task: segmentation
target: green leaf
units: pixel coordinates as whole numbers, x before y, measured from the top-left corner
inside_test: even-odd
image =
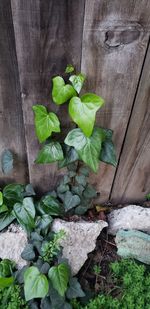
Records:
[[[12,277],[5,278],[1,277],[0,280],[0,289],[1,289],[11,286],[14,280],[14,278]]]
[[[65,194],[64,201],[65,211],[68,211],[73,208],[80,204],[80,197],[78,195],[74,195],[69,191],[68,190]]]
[[[47,138],[51,136],[52,132],[60,132],[60,123],[58,118],[55,113],[52,112],[48,113],[47,108],[42,105],[35,105],[32,107],[35,114],[35,124],[36,134],[38,138],[40,143],[44,142]]]
[[[43,206],[44,212],[48,214],[49,215],[54,216],[58,216],[63,214],[63,211],[62,206],[59,201],[55,198],[49,195],[46,195],[46,196],[42,198],[41,202],[41,206]]]
[[[41,301],[41,305],[40,308],[43,309],[53,309],[52,305],[50,301],[49,297],[45,297],[47,298],[43,298]]]
[[[64,193],[69,190],[69,186],[66,184],[60,184],[57,188],[57,192],[60,193]]]
[[[84,74],[80,73],[81,74],[75,75],[70,76],[70,77],[69,79],[72,84],[74,88],[77,92],[78,93],[80,93],[81,90],[83,85],[86,78]]]
[[[65,142],[66,144],[75,148],[78,154],[80,159],[90,167],[94,172],[98,172],[99,162],[99,158],[101,150],[101,147],[104,136],[103,130],[99,128],[95,128],[91,137],[89,138],[85,136],[83,132],[79,129],[74,129],[68,133],[67,138],[66,136]]]
[[[68,64],[65,70],[65,73],[72,73],[74,71],[74,67],[70,64]]]
[[[49,287],[47,278],[46,277],[46,276],[40,273],[37,267],[31,266],[25,271],[24,278],[24,290],[26,302],[34,298],[43,298],[47,295]]]
[[[13,166],[13,155],[11,151],[9,150],[5,150],[2,154],[1,162],[2,170],[4,174],[8,174],[12,172]]]
[[[69,274],[70,274],[68,266],[64,263],[62,263],[57,266],[55,266],[51,267],[49,271],[48,276],[51,281],[51,282],[53,286],[55,290],[56,289],[61,296],[64,296],[65,292],[66,292],[69,279]]]
[[[94,126],[96,113],[100,107],[104,104],[104,100],[100,97],[96,95],[91,93],[88,93],[80,97],[74,97],[70,100],[69,105],[69,112],[70,116],[74,122],[78,125],[86,136],[89,137],[91,136]]]
[[[5,228],[11,223],[14,221],[15,217],[12,212],[4,212],[6,213],[2,213],[0,216],[0,231],[1,231]]]
[[[22,202],[24,195],[24,185],[18,184],[10,184],[6,186],[5,186],[3,190],[3,195],[4,203],[9,206],[13,206],[14,204],[18,202]]]
[[[30,197],[25,197],[22,204],[20,203],[16,203],[14,206],[14,213],[16,218],[21,225],[28,231],[32,231],[35,225],[34,221],[35,215],[35,209],[33,201],[34,200]]]
[[[114,166],[115,167],[117,166],[117,162],[115,150],[114,145],[112,141],[112,133],[113,133],[110,129],[106,130],[108,129],[103,129],[104,135],[105,133],[105,138],[102,144],[102,149],[100,155],[100,161],[102,161],[108,164],[110,164]]]
[[[58,76],[57,76],[52,79],[53,81],[52,97],[54,102],[58,105],[60,105],[64,103],[77,94],[76,93],[76,92],[72,86],[68,84],[66,86],[62,77]]]
[[[24,197],[29,196],[27,197],[32,196],[36,195],[36,193],[35,192],[32,185],[31,184],[27,184],[29,185],[26,185],[25,190]]]
[[[1,191],[0,192],[0,206],[4,205],[3,204],[3,195]]]
[[[85,187],[87,183],[86,177],[83,175],[77,175],[75,178],[76,182],[81,185]]]
[[[83,196],[86,198],[90,198],[88,199],[95,198],[97,195],[97,193],[94,187],[88,184],[88,185],[84,191]]]
[[[24,260],[28,261],[32,261],[35,257],[35,254],[34,249],[32,244],[27,244],[22,253],[21,252],[21,256]]]
[[[58,162],[58,167],[61,168],[62,168],[69,165],[70,164],[78,160],[79,158],[79,157],[75,149],[74,148],[67,145],[66,144],[63,150],[64,150],[64,158],[63,160]]]
[[[149,201],[150,199],[150,193],[146,195],[146,199]]]
[[[68,299],[71,299],[80,297],[84,297],[85,295],[85,294],[82,289],[80,283],[79,283],[77,278],[71,278],[69,282],[69,287],[66,294]]]
[[[55,142],[50,142],[50,143],[43,146],[43,147],[38,154],[37,159],[36,158],[35,162],[40,164],[43,163],[51,163],[65,159],[64,158],[62,148],[60,144],[61,143]]]
[[[12,260],[7,259],[3,259],[0,263],[0,277],[7,277],[11,276],[13,268],[15,267],[15,262],[10,261]]]
[[[71,191],[75,194],[77,194],[80,198],[82,196],[84,189],[85,188],[81,185],[77,185],[79,186],[72,186],[72,190]]]
[[[47,231],[51,224],[53,220],[51,216],[47,214],[45,214],[37,218],[36,223],[36,228],[45,233],[45,235]]]

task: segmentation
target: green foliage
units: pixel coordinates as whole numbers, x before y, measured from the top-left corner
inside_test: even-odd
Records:
[[[48,273],[48,276],[51,282],[53,287],[60,295],[60,296],[64,296],[64,295],[67,290],[67,286],[69,281],[70,271],[67,264],[66,263],[62,263],[56,266],[51,267]]]
[[[59,232],[55,233],[53,239],[50,241],[43,242],[41,249],[42,255],[44,261],[50,263],[53,259],[56,255],[57,256],[61,248],[60,241],[64,238],[66,234],[65,231],[61,230]]]
[[[25,271],[24,276],[24,287],[25,297],[26,301],[30,300],[34,298],[43,298],[47,295],[49,286],[48,283],[46,276],[40,273],[37,267],[33,266],[31,266]]]
[[[52,163],[54,162],[63,160],[64,158],[63,152],[60,143],[51,141],[49,144],[44,145],[42,149],[39,152],[36,160],[35,161],[35,162],[40,164],[47,163]]]
[[[149,201],[150,199],[150,193],[146,195],[146,199]]]
[[[85,75],[81,73],[76,75],[71,75],[69,79],[69,80],[72,84],[74,88],[77,92],[78,93],[80,93],[81,90],[85,80]]]
[[[1,164],[2,170],[4,174],[8,174],[12,171],[13,167],[13,161],[14,161],[12,152],[9,150],[4,150],[4,152],[2,154],[1,160]]]
[[[35,211],[35,207],[33,201],[34,200],[30,197],[27,197],[23,199],[22,203],[16,203],[14,206],[14,212],[15,216],[20,224],[22,226],[28,231],[32,231],[34,227]]]
[[[74,67],[70,64],[68,64],[65,70],[65,73],[72,73],[74,71]]]
[[[52,97],[54,102],[58,105],[60,105],[64,103],[70,99],[72,97],[76,95],[76,92],[74,88],[70,85],[65,83],[62,77],[58,76],[53,78],[53,84]]]
[[[0,289],[0,309],[29,309],[27,303],[21,295],[21,287],[18,285],[12,285],[11,287],[3,289]]]
[[[3,259],[0,263],[0,277],[7,277],[11,276],[13,270],[15,266],[15,263],[11,261],[8,259]]]

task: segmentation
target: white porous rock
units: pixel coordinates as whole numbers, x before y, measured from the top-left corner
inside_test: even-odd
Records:
[[[21,258],[21,254],[27,243],[27,235],[23,229],[18,225],[11,224],[8,229],[7,231],[3,232],[0,233],[0,258],[3,259],[9,259],[14,261],[17,265],[18,269],[22,268],[23,266],[27,265],[27,262]]]
[[[77,274],[87,259],[87,254],[92,251],[94,250],[96,244],[96,240],[103,228],[108,226],[107,222],[100,220],[96,222],[78,221],[80,222],[69,222],[59,219],[55,219],[52,226],[52,231],[57,232],[63,229],[66,233],[65,237],[61,241],[61,245],[63,248],[63,257],[67,259],[72,271],[73,275]]]
[[[116,234],[118,230],[139,230],[145,232],[150,233],[150,208],[145,208],[140,206],[132,205],[128,205],[130,206],[126,206],[123,208],[111,211],[109,215],[108,216],[108,233],[114,235]]]

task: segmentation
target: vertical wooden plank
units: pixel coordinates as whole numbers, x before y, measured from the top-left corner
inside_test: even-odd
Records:
[[[66,116],[66,109],[64,106],[59,112],[59,108],[53,105],[50,94],[52,76],[56,74],[61,74],[64,70],[67,63],[72,63],[80,69],[83,21],[84,4],[84,0],[70,1],[63,0],[61,1],[55,0],[51,1],[47,0],[21,0],[11,0],[16,41],[17,54],[19,66],[21,88],[23,100],[23,109],[27,144],[28,158],[30,173],[30,180],[40,191],[45,192],[54,186],[57,180],[56,169],[56,165],[36,165],[34,163],[39,147],[34,131],[33,120],[32,105],[38,103],[45,104],[51,110],[57,111],[59,116],[63,114],[63,127],[68,127],[68,119]]]
[[[9,149],[13,152],[15,159],[13,172],[6,176],[0,171],[0,185],[4,184],[11,182],[17,182],[24,183],[28,181],[28,171],[26,163],[26,159],[24,131],[21,100],[20,93],[20,88],[17,62],[15,46],[15,42],[13,25],[10,0],[1,0],[0,3],[0,156],[5,149]]]
[[[133,202],[140,201],[144,200],[146,194],[150,192],[150,45],[149,47],[146,59],[143,70],[140,83],[137,94],[128,129],[122,154],[114,184],[111,197],[112,202],[117,203],[119,199],[122,203],[129,202]]]
[[[114,130],[114,140],[117,152],[117,157],[119,157],[127,126],[141,70],[148,42],[149,35],[150,9],[150,2],[146,0],[139,1],[115,0],[108,0],[94,1],[86,0],[82,56],[82,71],[87,74],[88,78],[87,87],[87,91],[93,91],[100,95],[105,99],[106,103],[105,107],[101,109],[97,116],[97,125]],[[92,175],[92,182],[97,186],[97,190],[101,192],[100,202],[104,202],[108,201],[111,188],[115,172],[115,168],[102,163],[98,175]]]

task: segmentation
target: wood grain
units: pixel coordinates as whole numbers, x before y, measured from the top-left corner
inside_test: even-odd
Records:
[[[150,192],[150,45],[149,47],[146,59],[144,66],[142,75],[135,102],[126,136],[124,145],[118,169],[113,188],[111,198],[112,202],[116,203],[119,201],[123,203],[128,202],[137,202],[141,201],[145,199],[145,195]]]
[[[132,107],[146,50],[149,36],[150,8],[150,2],[146,0],[138,1],[103,0],[99,1],[94,1],[86,0],[85,11],[84,31],[83,36],[82,61],[81,66],[83,73],[87,73],[88,79],[85,90],[95,92],[105,98],[106,103],[105,107],[101,109],[97,116],[97,125],[114,130],[114,141],[116,146],[117,156],[119,158],[121,149],[128,123]],[[108,201],[115,173],[115,168],[101,163],[100,171],[96,176],[92,174],[92,182],[97,185],[97,189],[101,194],[99,201],[104,202]],[[123,180],[124,177],[122,173]]]
[[[9,0],[1,0],[0,3],[0,156],[2,155],[3,151],[7,149],[11,150],[14,156],[14,168],[12,172],[6,176],[0,171],[0,185],[13,182],[19,182],[24,183],[28,181],[28,169],[26,163],[26,154],[25,145],[24,130],[22,114],[22,109],[20,93],[20,89],[18,69],[15,46],[15,41],[12,18],[11,5]]]
[[[53,105],[50,95],[51,83],[52,76],[63,73],[65,68],[68,63],[72,63],[79,69],[80,67],[84,9],[84,0],[72,1],[68,1],[64,0],[60,1],[56,0],[51,1],[47,0],[21,0],[11,0],[16,42],[16,47],[19,66],[20,79],[23,102],[23,109],[26,137],[29,168],[30,180],[40,192],[44,192],[55,186],[58,175],[57,170],[55,165],[35,165],[34,163],[39,147],[34,131],[32,105],[37,104],[45,104],[51,110],[56,110],[63,120],[63,128],[67,128],[69,125],[66,111],[66,107],[60,110]]]

